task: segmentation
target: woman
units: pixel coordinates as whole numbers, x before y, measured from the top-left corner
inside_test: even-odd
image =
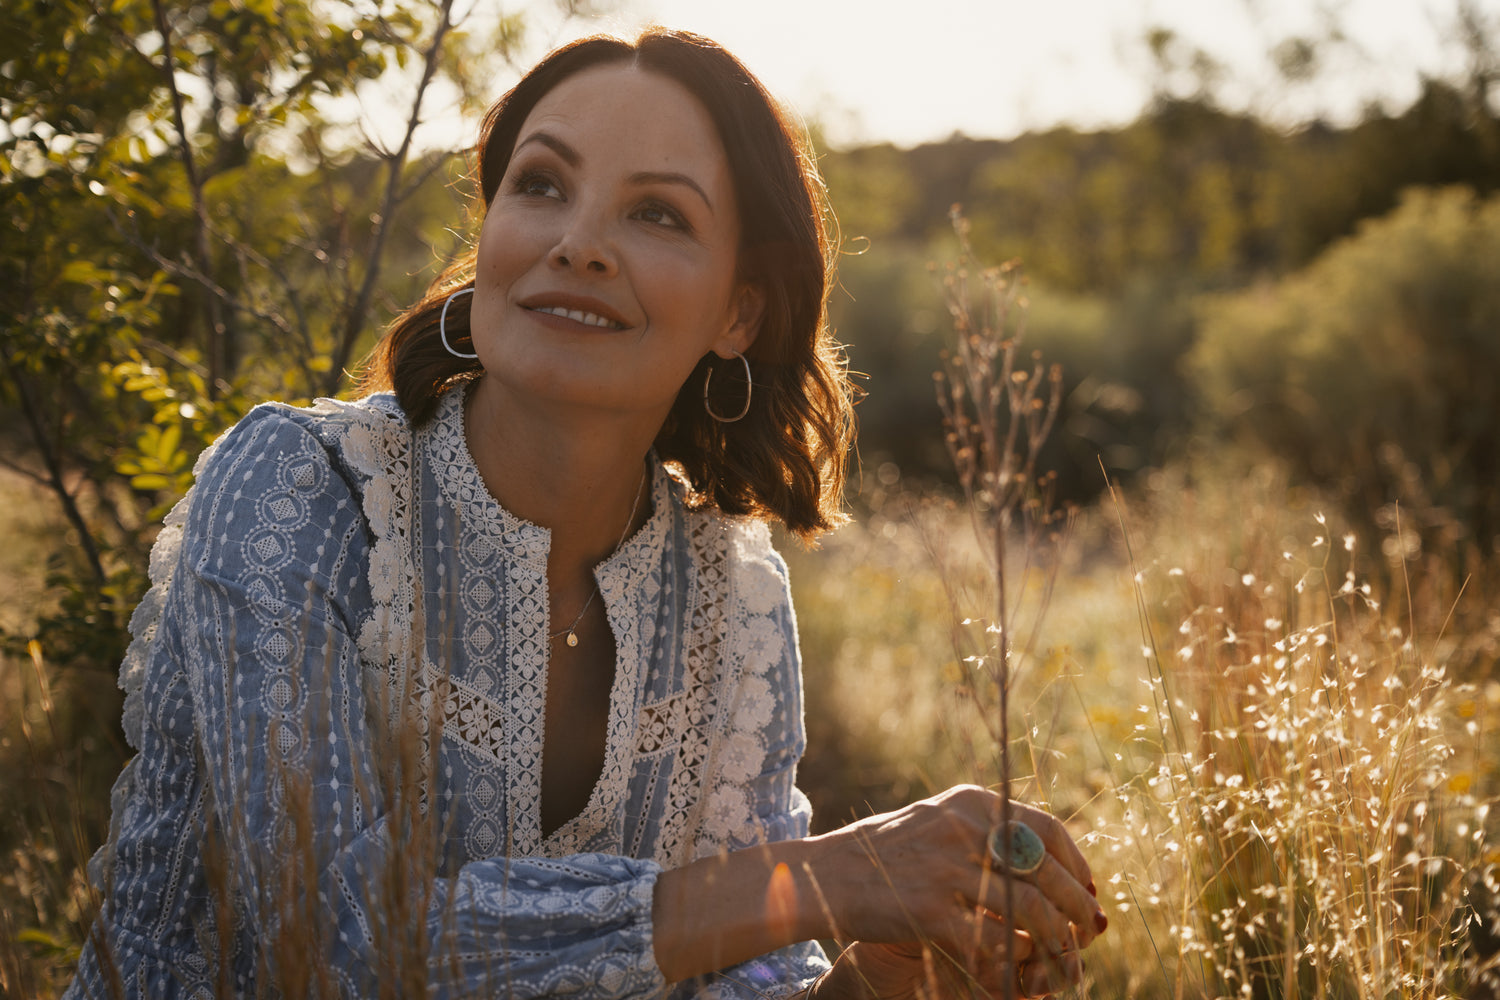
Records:
[[[849,422],[848,388],[822,317],[829,259],[810,152],[752,76],[722,49],[697,36],[653,30],[635,42],[590,38],[553,53],[489,111],[478,147],[483,223],[477,247],[400,320],[376,354],[373,377],[395,389],[355,403],[257,407],[203,458],[194,491],[167,520],[124,670],[127,733],[141,751],[115,786],[112,840],[96,860],[107,901],[69,996],[577,994],[606,997],[709,990],[730,996],[914,996],[935,970],[957,988],[1039,995],[1077,978],[1077,952],[1104,928],[1086,863],[1056,820],[1015,803],[1009,809],[1046,843],[1029,875],[998,867],[986,845],[1002,809],[992,792],[964,787],[814,839],[792,774],[803,747],[795,626],[782,563],[768,543],[767,519],[807,536],[836,524]],[[815,939],[853,940],[831,969]]]

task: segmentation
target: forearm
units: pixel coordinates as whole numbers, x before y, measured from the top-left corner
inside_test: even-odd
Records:
[[[659,874],[653,900],[654,948],[659,968],[670,983],[730,966],[802,941],[833,936],[833,908],[838,902],[830,899],[816,872],[827,869],[832,862],[825,837],[780,842],[707,858],[681,868]]]

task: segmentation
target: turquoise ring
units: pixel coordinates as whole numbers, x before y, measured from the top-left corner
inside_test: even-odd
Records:
[[[1005,827],[992,830],[988,838],[988,847],[990,858],[995,869],[1017,877],[1028,877],[1035,874],[1041,867],[1047,854],[1044,842],[1036,832],[1019,820],[1011,820]]]

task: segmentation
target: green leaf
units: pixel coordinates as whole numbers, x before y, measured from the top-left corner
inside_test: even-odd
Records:
[[[63,269],[61,277],[64,282],[80,284],[88,286],[95,286],[111,279],[112,275],[107,271],[102,270],[89,261],[76,259],[69,262]]]
[[[68,946],[50,933],[37,928],[28,928],[17,932],[16,937],[17,942],[39,945],[51,951],[65,951]]]
[[[174,423],[169,425],[161,435],[157,444],[156,455],[164,464],[170,466],[181,442],[182,432],[180,423]]]

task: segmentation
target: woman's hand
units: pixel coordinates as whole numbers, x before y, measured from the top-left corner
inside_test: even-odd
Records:
[[[861,942],[825,984],[834,995],[906,996],[933,973],[954,972],[993,992],[1018,983],[1017,995],[1036,995],[1060,988],[1079,976],[1078,950],[1088,945],[1108,924],[1092,892],[1092,875],[1079,850],[1060,823],[1047,813],[1013,801],[1009,813],[1038,833],[1048,850],[1040,868],[1032,876],[1010,876],[994,868],[987,849],[988,832],[1000,824],[1001,799],[996,794],[974,786],[959,786],[900,810],[875,816],[814,840],[816,856],[807,870],[825,904],[834,937]],[[1007,912],[1007,887],[1015,932],[1012,936],[1000,915]],[[1007,939],[1014,941],[1015,954],[1007,961]]]

